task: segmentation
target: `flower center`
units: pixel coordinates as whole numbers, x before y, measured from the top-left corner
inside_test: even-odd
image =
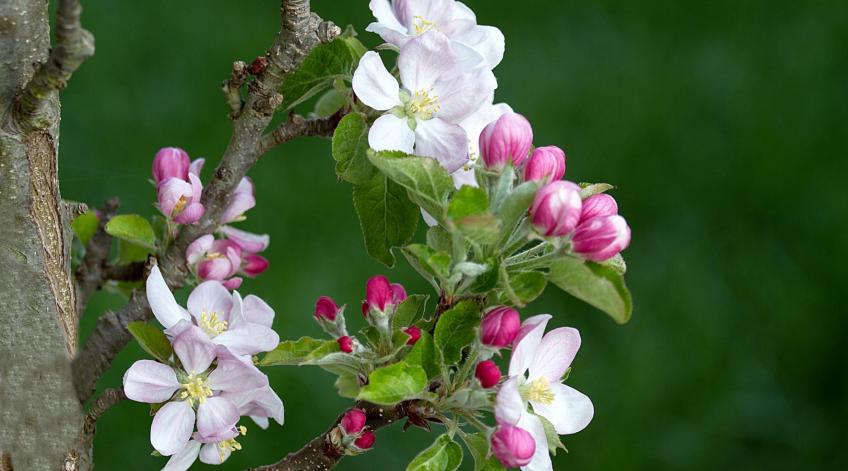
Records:
[[[234,438],[224,440],[217,443],[218,447],[219,455],[219,459],[222,464],[227,458],[227,451],[232,452],[237,451],[242,449],[242,445]],[[239,433],[243,436],[247,434],[247,430],[245,426],[239,426],[238,429]]]
[[[207,253],[205,258],[210,260],[217,259],[226,259],[227,257],[223,254],[219,252],[210,252],[208,253]]]
[[[190,201],[188,197],[182,195],[173,208],[171,216],[173,217],[177,216],[181,214]]]
[[[424,120],[429,120],[439,111],[440,107],[439,98],[430,91],[424,90],[419,90],[413,93],[406,104],[406,111],[409,116],[418,118]]]
[[[212,396],[213,392],[206,384],[206,379],[200,375],[191,374],[186,378],[186,382],[181,384],[182,391],[179,396],[180,398],[188,401],[193,405],[205,403],[206,398]]]
[[[199,325],[204,332],[213,337],[219,335],[228,329],[228,321],[218,320],[218,314],[214,312],[201,311]]]
[[[416,36],[421,35],[428,31],[433,30],[438,30],[437,26],[434,22],[430,21],[419,15],[413,18],[413,26]]]
[[[526,400],[546,405],[552,404],[554,400],[554,395],[547,379],[543,377],[540,377],[521,387],[521,396]]]

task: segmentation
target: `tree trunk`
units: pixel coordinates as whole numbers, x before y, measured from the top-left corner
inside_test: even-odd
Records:
[[[0,327],[0,446],[4,471],[8,465],[17,470],[61,468],[66,451],[74,448],[82,422],[82,409],[76,398],[71,375],[70,360],[76,351],[77,323],[69,262],[70,222],[75,210],[62,202],[59,192],[57,169],[60,108],[57,90],[36,98],[43,100],[36,122],[19,119],[16,109],[16,99],[39,65],[48,60],[50,41],[47,0],[3,0],[0,4]]]

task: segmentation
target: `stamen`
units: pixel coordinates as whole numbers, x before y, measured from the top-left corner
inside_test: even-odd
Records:
[[[413,26],[415,31],[415,35],[419,35],[423,34],[428,31],[433,30],[438,30],[437,26],[434,22],[427,20],[421,16],[414,16]]]
[[[540,377],[527,384],[522,386],[520,391],[523,399],[546,405],[552,404],[555,398],[554,394],[550,387],[548,380],[544,377]]]
[[[187,377],[186,382],[181,384],[182,390],[179,395],[180,399],[187,400],[191,406],[204,403],[207,397],[211,397],[213,394],[212,390],[206,384],[206,379],[198,375],[192,374]]]
[[[228,321],[218,320],[218,315],[215,311],[209,312],[205,311],[201,311],[199,325],[204,332],[213,337],[219,335],[228,329]]]
[[[418,90],[412,94],[406,106],[407,115],[417,117],[423,120],[430,120],[440,109],[440,105],[438,96],[434,95],[432,90]]]
[[[173,208],[171,216],[174,217],[180,215],[191,200],[185,196],[181,196]]]

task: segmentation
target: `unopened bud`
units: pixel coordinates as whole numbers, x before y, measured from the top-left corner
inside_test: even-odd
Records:
[[[481,362],[476,366],[475,375],[482,387],[488,389],[498,384],[502,376],[501,372],[496,364],[490,360],[486,360]]]
[[[530,209],[530,217],[533,225],[540,234],[549,237],[559,237],[566,236],[573,232],[579,221],[582,208],[582,201],[580,195],[580,189],[576,184],[566,181],[559,180],[547,184],[539,190]]]
[[[355,440],[354,445],[363,450],[370,449],[374,444],[376,440],[376,437],[373,431],[367,430],[357,439]]]
[[[630,242],[631,231],[624,218],[618,215],[596,217],[582,223],[578,227],[572,240],[574,252],[578,253],[587,259],[598,262],[607,260],[627,248]]]
[[[521,428],[509,425],[500,425],[492,435],[491,440],[491,448],[492,452],[503,465],[508,468],[516,468],[527,465],[531,462],[536,449],[536,443],[531,434],[527,431]]]
[[[325,296],[320,296],[316,302],[315,307],[314,315],[316,319],[323,319],[330,322],[334,322],[339,311],[339,308],[332,298]]]
[[[415,344],[421,337],[421,329],[418,327],[413,325],[403,330],[406,334],[410,337],[406,344],[411,346]]]
[[[504,306],[498,306],[489,311],[481,324],[481,340],[484,345],[497,348],[503,348],[509,346],[514,340],[520,331],[520,327],[521,322],[519,313],[514,309]]]
[[[190,159],[187,153],[182,149],[174,147],[167,147],[159,150],[155,156],[152,167],[153,179],[157,185],[171,178],[177,178],[184,181],[188,181],[188,175],[190,163]]]
[[[597,194],[583,200],[580,220],[580,224],[596,217],[613,215],[618,214],[618,208],[616,200],[611,195],[601,193],[603,194]]]
[[[345,353],[352,353],[353,349],[354,343],[352,338],[348,336],[340,336],[337,340],[341,351]]]
[[[525,117],[519,114],[511,112],[505,114],[487,126],[480,135],[479,146],[483,160],[487,168],[495,170],[500,170],[509,163],[518,166],[525,160],[532,144],[533,136],[532,127]]]
[[[560,180],[565,175],[566,163],[565,154],[563,150],[555,146],[548,146],[535,149],[525,166],[524,171],[524,181],[538,181],[544,183]]]
[[[364,411],[355,408],[346,412],[342,418],[340,424],[347,434],[357,434],[361,432],[365,426],[367,417]]]

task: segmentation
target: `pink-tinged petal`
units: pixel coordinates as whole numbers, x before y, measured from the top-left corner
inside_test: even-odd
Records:
[[[626,249],[630,242],[631,231],[624,218],[618,215],[596,217],[583,222],[578,226],[573,237],[573,250],[589,260],[598,262],[606,260]]]
[[[191,320],[183,319],[169,328],[165,329],[165,333],[170,339],[174,339],[188,328],[195,327]]]
[[[155,317],[166,329],[171,327],[176,324],[181,320],[189,320],[190,318],[188,313],[185,309],[178,305],[171,291],[168,287],[158,267],[154,266],[151,270],[146,282],[146,294],[148,302]]]
[[[377,22],[382,25],[398,32],[406,33],[407,28],[399,22],[391,5],[389,0],[371,0],[369,3],[369,7]]]
[[[473,26],[475,27],[460,30],[451,35],[451,39],[470,47],[480,54],[483,57],[487,67],[491,69],[495,68],[502,60],[505,52],[505,39],[503,34],[498,28],[490,26]]]
[[[183,180],[187,179],[189,169],[190,161],[188,154],[182,149],[174,147],[167,147],[159,150],[154,158],[152,171],[155,183],[157,184],[170,178],[178,178]]]
[[[221,222],[225,224],[242,219],[245,212],[254,207],[256,204],[255,196],[253,194],[243,193],[237,193],[232,195],[230,202],[221,217]]]
[[[192,203],[198,203],[201,201],[202,191],[202,184],[198,175],[190,172],[188,176],[191,186],[192,190],[191,199]]]
[[[245,273],[244,274],[250,277],[256,277],[268,269],[269,265],[269,261],[263,257],[258,255],[249,254],[243,257],[245,263],[241,270]]]
[[[214,237],[208,234],[198,238],[190,244],[186,250],[186,258],[189,264],[194,264],[201,260],[211,249],[214,241]]]
[[[172,217],[179,209],[180,205],[186,205],[191,199],[192,190],[190,183],[178,178],[170,178],[159,184],[157,195],[157,199],[160,211],[167,217]]]
[[[138,360],[126,372],[123,378],[123,389],[128,398],[135,401],[149,403],[158,403],[167,401],[180,386],[174,371],[170,366],[150,360]]]
[[[391,283],[390,287],[392,294],[392,303],[396,305],[406,300],[408,296],[404,286],[398,283]]]
[[[523,323],[518,335],[514,341],[514,347],[511,356],[509,368],[509,376],[522,376],[528,369],[535,355],[536,350],[542,338],[546,326],[552,316],[545,314],[529,317]]]
[[[352,87],[358,99],[371,108],[382,111],[388,110],[400,104],[399,93],[400,89],[397,81],[386,68],[377,52],[370,51],[365,53],[361,59],[352,79]]]
[[[231,276],[237,273],[242,263],[242,259],[240,251],[237,247],[227,247],[225,251],[226,256],[231,266],[231,270],[227,277]]]
[[[239,277],[233,277],[235,278],[230,278],[230,279],[223,282],[224,287],[228,289],[229,290],[234,290],[238,289],[241,285],[243,281],[243,279]]]
[[[182,450],[188,442],[194,429],[195,415],[191,405],[186,401],[177,401],[168,403],[158,410],[153,419],[150,434],[150,440],[152,445],[161,455],[170,456]]]
[[[235,426],[210,435],[204,436],[197,432],[193,433],[193,438],[201,443],[213,443],[234,438],[239,436],[240,434],[237,428]]]
[[[269,419],[265,417],[253,416],[249,416],[254,422],[258,426],[262,429],[264,430],[268,428],[269,426]]]
[[[253,418],[272,418],[282,426],[284,422],[284,409],[283,402],[270,386],[265,386],[260,388],[238,393],[225,392],[221,395],[230,399],[237,407],[241,415],[247,415]]]
[[[215,357],[215,346],[204,331],[196,326],[191,326],[182,331],[173,341],[173,348],[183,367],[190,374],[198,374],[203,372],[208,369]]]
[[[233,306],[233,298],[229,291],[218,281],[206,281],[196,287],[189,296],[187,304],[189,312],[199,321],[203,313],[210,315],[214,312],[217,316],[218,320],[227,321],[229,318],[229,314]]]
[[[201,447],[201,443],[195,440],[190,440],[183,449],[172,456],[161,471],[187,471],[196,460],[198,456]]]
[[[437,27],[452,19],[455,15],[454,0],[394,0],[394,9],[397,17],[402,24],[406,25],[412,33],[415,29],[416,21],[420,22],[422,19],[434,23]]]
[[[216,344],[225,346],[236,355],[254,355],[261,352],[265,352],[273,350],[279,343],[279,335],[273,330],[267,327],[256,324],[249,323],[245,323],[239,326],[231,328],[215,337],[214,341]]]
[[[197,416],[197,426],[198,434],[202,437],[208,437],[228,430],[234,427],[239,419],[238,411],[234,404],[228,399],[221,397],[209,397],[198,405]]]
[[[413,37],[407,34],[405,26],[403,29],[405,31],[399,31],[393,28],[385,26],[384,24],[376,22],[371,22],[365,29],[366,31],[374,33],[380,36],[384,41],[397,47],[401,47]]]
[[[202,169],[205,163],[205,158],[198,158],[191,162],[189,168],[189,172],[195,175],[199,178],[201,174]]]
[[[553,383],[559,382],[574,359],[581,345],[581,338],[579,333],[576,329],[568,327],[561,327],[553,330],[544,335],[530,364],[528,380],[530,381],[543,376]]]
[[[548,420],[553,424],[558,434],[572,434],[581,431],[591,422],[594,412],[593,404],[586,395],[568,386],[557,383],[551,383],[550,388],[554,395],[554,401],[550,404],[542,404],[531,401],[534,411]]]
[[[497,81],[493,73],[487,69],[478,69],[477,71],[460,75],[448,81],[440,81],[435,85],[434,90],[439,99],[440,108],[435,116],[451,123],[458,123],[475,113],[481,106],[485,105],[488,98],[497,87]]]
[[[385,150],[392,150],[401,151],[411,155],[413,151],[415,140],[415,134],[410,128],[406,119],[399,118],[391,114],[385,114],[376,120],[369,131],[369,146],[373,149],[378,151]]]
[[[454,19],[464,19],[471,20],[476,22],[476,14],[467,5],[460,1],[456,1],[454,4]]]
[[[587,221],[596,217],[605,216],[609,216],[618,214],[618,206],[616,200],[609,194],[602,193],[600,194],[592,195],[583,201],[580,223]]]
[[[529,413],[524,413],[517,425],[531,434],[536,442],[536,448],[532,459],[529,464],[521,467],[522,471],[552,471],[553,469],[548,447],[547,439],[544,428],[540,419],[536,416]]]
[[[203,280],[209,280],[218,282],[222,282],[229,276],[232,271],[232,265],[228,259],[215,257],[217,258],[213,258],[205,259],[199,262],[196,269],[198,277]]]
[[[244,252],[253,253],[259,253],[264,251],[269,246],[270,238],[268,234],[256,234],[234,228],[230,226],[223,226],[220,230],[226,238],[239,246]]]
[[[200,203],[194,202],[188,204],[177,216],[173,218],[174,222],[181,224],[194,224],[200,220],[205,212],[205,207]]]
[[[386,277],[381,275],[377,275],[368,280],[366,286],[366,301],[371,308],[382,311],[385,310],[387,304],[391,303],[393,299],[393,294],[391,285]]]
[[[207,386],[216,391],[239,393],[263,387],[268,385],[268,377],[255,367],[249,358],[244,359],[236,355],[242,355],[223,347],[218,347],[218,364],[215,370],[211,372],[207,379]]]
[[[419,121],[415,131],[415,154],[436,159],[449,173],[456,171],[468,162],[468,141],[467,136],[463,128],[456,124],[451,124],[437,118],[424,121]]]
[[[216,441],[215,443],[205,443],[200,450],[199,457],[201,462],[212,465],[218,465],[224,463],[230,456],[232,452],[229,447],[221,448]]]
[[[249,295],[244,298],[243,305],[243,317],[249,322],[271,328],[275,314],[273,309],[262,299],[254,295]]]
[[[416,38],[409,41],[401,48],[397,62],[402,84],[411,94],[420,91],[425,91],[429,92],[440,79],[456,76],[458,64],[456,54],[452,47],[449,39],[442,33],[435,31],[429,31]]]
[[[502,384],[496,398],[494,410],[496,421],[501,424],[516,425],[519,421],[522,415],[526,413],[526,406],[524,400],[521,398],[519,388],[519,378],[513,377]]]

